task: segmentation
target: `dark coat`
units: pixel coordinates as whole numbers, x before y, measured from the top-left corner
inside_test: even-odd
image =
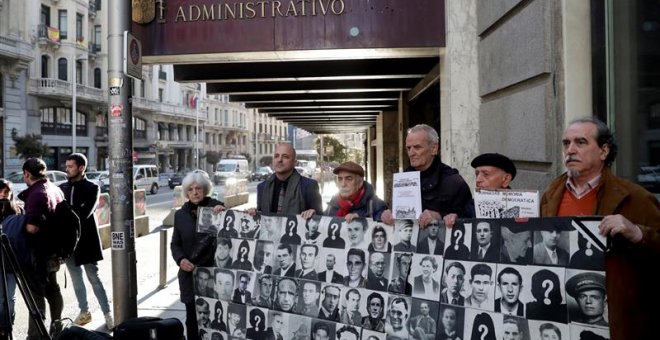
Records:
[[[441,239],[437,239],[435,245],[435,249],[431,252],[429,248],[428,239],[428,237],[423,237],[425,238],[420,239],[417,244],[417,253],[426,254],[443,255],[444,249],[444,243]]]
[[[365,181],[363,184],[365,191],[363,196],[359,203],[351,208],[349,213],[357,213],[360,217],[367,218],[371,218],[375,221],[380,221],[383,211],[387,210],[388,208],[387,204],[382,200],[376,196],[375,192],[372,185]],[[331,198],[324,215],[331,216],[336,216],[339,209],[338,199],[339,195],[337,194]]]
[[[214,265],[212,255],[210,258],[204,257],[203,263],[199,263],[199,254],[203,253],[199,248],[202,241],[208,236],[204,234],[198,234],[196,230],[197,216],[196,212],[198,206],[193,204],[188,201],[175,213],[174,220],[173,234],[171,244],[171,248],[172,256],[178,266],[183,259],[187,259],[197,266],[204,267],[211,267]],[[186,303],[194,303],[193,277],[192,272],[187,272],[179,269],[178,274],[181,298],[181,302]],[[223,203],[217,200],[209,198],[205,198],[199,205],[212,207],[218,205],[223,205]]]
[[[283,215],[295,215],[310,209],[314,209],[317,214],[322,214],[322,199],[320,194],[318,182],[312,179],[301,176],[298,172],[294,170],[288,180],[287,188],[284,196]],[[275,173],[266,180],[260,183],[257,187],[257,210],[261,212],[267,213],[271,211],[271,204],[274,193],[275,181]]]
[[[342,283],[343,281],[343,276],[335,271],[333,271],[333,275],[331,281],[333,283]],[[318,280],[324,282],[326,282],[326,279],[327,271],[324,271],[318,274]]]
[[[453,213],[457,214],[459,218],[469,218],[474,217],[474,211],[471,191],[467,184],[456,169],[452,168],[441,162],[437,155],[433,161],[432,165],[427,169],[420,172],[420,177],[422,204],[423,211],[427,209],[439,212],[443,217],[448,214]],[[410,167],[405,171],[416,171],[414,168]]]
[[[658,336],[655,325],[658,305],[660,305],[660,295],[656,294],[658,281],[654,278],[655,272],[649,268],[657,268],[660,251],[660,203],[656,197],[638,185],[613,175],[608,167],[602,172],[597,195],[597,202],[594,215],[604,216],[615,214],[621,214],[641,229],[643,234],[642,242],[633,244],[618,236],[612,238],[612,245],[606,256],[608,312],[611,340],[627,339],[650,339]],[[541,202],[541,216],[557,216],[561,200],[564,194],[567,175],[564,174],[551,183],[543,195]]]
[[[69,181],[60,185],[62,191],[66,200],[80,219],[81,231],[80,238],[74,252],[74,258],[76,266],[92,263],[103,260],[102,247],[96,220],[95,212],[98,202],[100,191],[98,185],[84,177],[81,180],[74,182]]]

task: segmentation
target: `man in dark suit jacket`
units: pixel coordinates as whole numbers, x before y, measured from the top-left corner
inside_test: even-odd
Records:
[[[519,271],[512,267],[506,267],[499,272],[497,279],[497,283],[500,290],[501,298],[496,299],[494,308],[496,312],[523,317],[525,314],[525,305],[518,299],[522,288],[522,276]]]
[[[439,255],[443,255],[444,249],[444,242],[440,238],[439,234],[440,228],[440,221],[437,220],[430,222],[427,226],[428,233],[426,237],[422,237],[418,242],[417,247],[417,253]],[[434,249],[429,249],[432,247]]]
[[[326,266],[327,270],[322,272],[318,274],[318,280],[323,282],[330,283],[343,283],[343,276],[335,271],[334,268],[336,261],[334,254],[328,254],[326,258]]]
[[[294,277],[295,273],[295,259],[293,250],[293,246],[289,244],[280,244],[276,252],[276,261],[280,268],[276,269],[273,274],[279,276]]]
[[[566,266],[569,260],[569,256],[568,252],[560,248],[558,245],[561,233],[559,230],[551,230],[547,231],[543,230],[541,234],[543,241],[535,245],[533,250],[534,262],[536,264],[553,265]]]
[[[329,285],[323,288],[323,296],[321,304],[321,308],[319,312],[318,318],[320,319],[333,321],[337,322],[340,320],[339,315],[339,310],[338,308],[341,291],[339,287],[333,285]]]
[[[447,287],[442,290],[440,300],[441,303],[447,303],[462,306],[464,305],[464,297],[460,295],[460,291],[463,285],[465,273],[465,267],[459,262],[451,262],[445,267],[444,280]]]
[[[283,340],[282,332],[284,323],[283,320],[283,314],[276,312],[270,316],[271,320],[271,326],[266,331],[266,340]]]
[[[239,283],[238,288],[235,289],[232,300],[234,303],[245,304],[249,304],[251,301],[251,292],[247,290],[247,286],[250,281],[250,275],[246,273],[241,273],[239,279]]]
[[[481,221],[476,226],[474,230],[473,243],[471,254],[471,259],[475,261],[486,262],[498,262],[500,253],[498,248],[499,240],[496,236],[500,233],[499,232],[495,232],[489,222]]]
[[[316,258],[318,254],[318,246],[311,244],[303,244],[300,248],[300,264],[302,268],[295,271],[295,277],[304,279],[313,280],[315,281],[319,279],[315,269],[316,262]]]
[[[373,252],[370,254],[369,263],[368,277],[367,279],[366,288],[369,289],[381,291],[386,291],[387,289],[388,280],[384,276],[387,263],[385,260],[385,254],[380,252]]]

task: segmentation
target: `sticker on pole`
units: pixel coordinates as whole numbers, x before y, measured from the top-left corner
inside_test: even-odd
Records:
[[[125,248],[126,241],[125,240],[125,236],[124,232],[112,232],[111,234],[112,240],[112,244],[111,246],[112,250],[124,250]]]
[[[141,60],[142,54],[141,42],[135,37],[127,31],[124,31],[124,38],[123,69],[124,73],[128,76],[138,80],[142,79],[142,64]]]

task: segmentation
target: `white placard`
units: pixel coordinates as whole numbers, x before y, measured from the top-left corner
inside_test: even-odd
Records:
[[[524,217],[526,218],[539,217],[539,191],[533,191],[499,190],[496,191],[486,190],[480,190],[475,193],[474,198],[476,214],[476,218],[517,218]]]
[[[393,205],[392,209],[395,219],[418,219],[422,212],[421,196],[420,175],[419,171],[395,173],[393,175]]]

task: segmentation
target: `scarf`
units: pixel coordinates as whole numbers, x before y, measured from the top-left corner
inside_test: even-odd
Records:
[[[339,208],[337,212],[337,216],[342,217],[346,216],[354,206],[356,206],[362,199],[365,193],[365,189],[364,184],[357,192],[350,196],[346,199],[342,198],[341,195],[338,196],[337,201]]]

